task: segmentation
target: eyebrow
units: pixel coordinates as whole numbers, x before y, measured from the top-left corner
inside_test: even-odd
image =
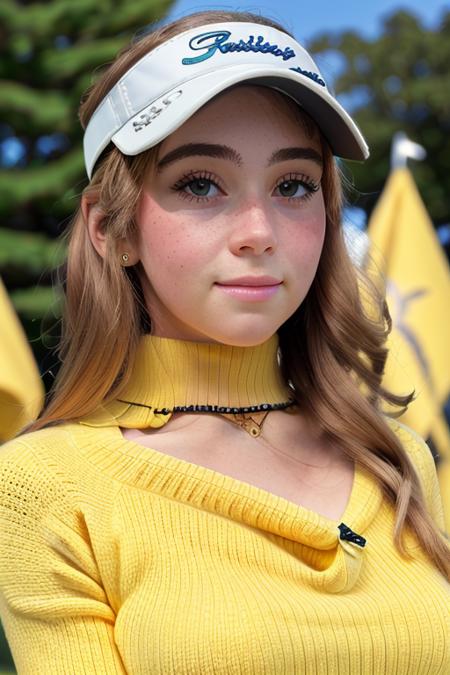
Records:
[[[323,162],[321,154],[312,148],[308,147],[291,147],[289,148],[283,148],[276,151],[272,154],[268,162],[267,166],[270,166],[278,162],[287,160],[298,159],[302,159],[311,160],[318,164],[321,168],[323,166]]]
[[[161,159],[157,162],[157,171],[159,172],[164,168],[175,161],[192,156],[206,156],[228,160],[238,165],[242,164],[242,156],[229,146],[217,144],[195,143],[189,143],[181,146],[169,152]]]
[[[170,164],[178,160],[194,156],[206,156],[231,161],[239,166],[243,163],[242,156],[232,148],[228,146],[219,144],[195,143],[189,143],[180,146],[169,152],[157,162],[156,169],[158,173],[160,172]],[[320,153],[310,147],[289,147],[287,148],[282,148],[272,153],[266,165],[268,167],[276,163],[287,160],[300,159],[312,160],[321,167],[324,165]]]

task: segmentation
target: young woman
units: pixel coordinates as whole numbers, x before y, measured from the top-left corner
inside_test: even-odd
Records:
[[[86,94],[80,110],[89,182],[70,230],[61,367],[52,395],[40,417],[26,432],[2,447],[0,513],[0,613],[19,673],[236,674],[444,674],[450,672],[448,630],[449,556],[433,459],[425,443],[410,430],[381,413],[382,400],[401,407],[410,401],[380,388],[389,320],[383,304],[357,276],[344,247],[341,228],[341,182],[334,155],[361,160],[369,153],[360,132],[329,91],[311,56],[280,26],[251,14],[209,12],[193,15],[158,30],[127,47]]]

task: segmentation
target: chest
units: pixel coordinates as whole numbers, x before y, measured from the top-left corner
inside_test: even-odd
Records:
[[[303,548],[291,541],[260,534],[252,528],[236,528],[225,518],[210,517],[197,509],[183,511],[175,501],[163,502],[170,510],[169,517],[156,528],[153,522],[145,535],[140,528],[134,541],[130,535],[137,529],[131,519],[123,523],[125,535],[121,540],[121,559],[125,565],[115,630],[115,638],[129,672],[141,675],[148,673],[217,673],[241,675],[295,675],[385,673],[400,675],[443,675],[449,672],[450,656],[448,637],[448,591],[426,564],[420,561],[405,565],[392,546],[392,513],[381,513],[375,530],[367,533],[370,543],[361,578],[352,592],[345,594],[326,593],[319,585],[311,586],[309,567],[302,558]],[[160,514],[153,499],[149,499],[144,512]],[[146,637],[136,641],[136,635]]]
[[[283,448],[277,449],[267,447],[242,433],[228,438],[220,435],[182,434],[173,433],[165,434],[144,434],[138,430],[122,429],[124,436],[154,450],[209,469],[259,488],[333,520],[340,520],[344,512],[351,495],[354,478],[354,464],[344,457],[322,448],[320,453],[313,454],[305,461],[304,455],[300,460],[301,448],[294,448],[284,454]]]
[[[331,462],[325,466],[305,466],[291,458],[275,456],[263,449],[257,456],[240,452],[216,455],[208,460],[193,457],[190,461],[197,463],[269,492],[305,508],[318,513],[333,520],[341,519],[350,498],[354,477],[354,464],[344,460]]]

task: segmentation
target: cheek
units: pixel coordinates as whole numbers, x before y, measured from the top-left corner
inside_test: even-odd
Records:
[[[306,220],[306,227],[314,245],[321,245],[323,242],[325,234],[326,222],[326,211],[322,192],[320,192],[320,197],[311,207]]]
[[[319,261],[324,242],[326,226],[326,217],[324,209],[316,208],[309,213],[306,217],[302,218],[301,222],[296,223],[290,229],[289,255],[304,267],[309,267],[316,268]]]
[[[321,214],[311,221],[310,226],[309,234],[311,242],[312,251],[319,257],[320,257],[324,242],[326,229],[326,218],[325,213]]]
[[[179,272],[188,267],[190,262],[196,255],[196,242],[188,223],[178,214],[171,213],[162,209],[148,194],[144,194],[142,198],[140,208],[138,212],[139,242],[139,251],[141,260],[147,273],[161,274]]]
[[[167,230],[159,239],[149,238],[143,243],[143,249],[141,259],[147,278],[155,290],[172,289],[179,293],[185,287],[188,279],[192,279],[198,262],[198,256],[195,252],[195,248],[190,241],[190,237],[184,237],[179,231],[171,236]]]

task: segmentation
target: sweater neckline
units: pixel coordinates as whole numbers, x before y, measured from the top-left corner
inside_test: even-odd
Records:
[[[361,465],[355,463],[353,485],[349,499],[341,518],[334,520],[259,487],[209,468],[164,453],[124,438],[118,425],[103,428],[100,437],[97,429],[86,427],[79,446],[88,460],[104,473],[123,484],[169,499],[173,503],[174,514],[182,504],[237,522],[244,526],[254,528],[261,536],[268,536],[281,546],[289,547],[299,560],[302,579],[319,591],[344,594],[356,584],[362,571],[367,543],[363,546],[342,537],[341,525],[350,528],[351,533],[364,537],[367,529],[379,513],[383,499],[380,487]]]
[[[303,580],[321,591],[339,593],[349,591],[358,580],[363,564],[366,543],[364,533],[381,508],[382,495],[379,485],[355,462],[353,486],[345,511],[339,520],[333,520],[276,494],[217,471],[147,447],[124,437],[120,428],[159,428],[168,422],[176,406],[205,405],[246,406],[287,402],[293,393],[283,379],[278,359],[278,339],[276,335],[262,345],[246,348],[218,344],[200,343],[145,336],[141,340],[130,379],[114,400],[105,403],[92,414],[79,420],[84,432],[78,436],[79,447],[89,461],[115,480],[170,500],[175,513],[182,504],[224,519],[234,521],[240,525],[253,528],[258,535],[272,538],[277,545],[287,547],[299,560]]]
[[[83,424],[96,427],[106,427],[112,424],[126,428],[158,428],[167,423],[174,412],[181,408],[218,408],[224,412],[226,408],[245,408],[269,406],[284,407],[293,400],[293,392],[284,380],[279,363],[278,352],[278,338],[276,334],[258,346],[238,347],[216,343],[196,342],[146,335],[142,336],[137,351],[130,378],[114,399],[105,403],[79,421]]]

